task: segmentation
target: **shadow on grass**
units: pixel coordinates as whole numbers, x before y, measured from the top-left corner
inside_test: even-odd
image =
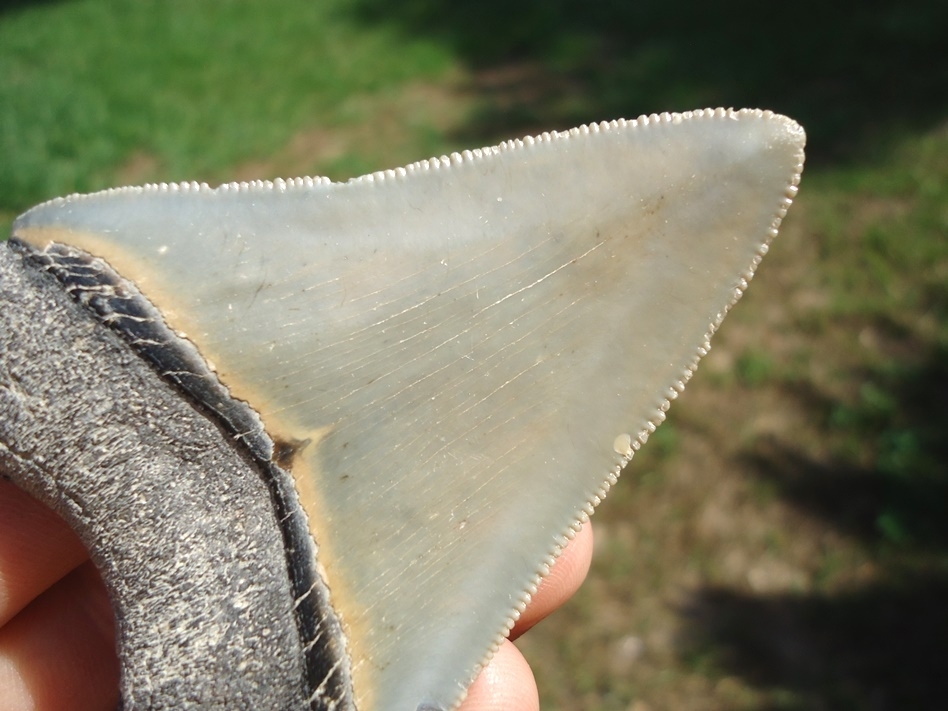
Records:
[[[915,366],[891,365],[880,372],[868,373],[855,403],[840,404],[811,391],[799,393],[806,410],[824,419],[832,441],[864,443],[871,466],[859,466],[843,454],[831,465],[773,441],[759,442],[747,459],[757,476],[774,484],[787,501],[846,535],[859,539],[872,558],[872,581],[831,594],[757,596],[734,590],[704,589],[685,611],[690,623],[682,647],[686,656],[709,661],[719,673],[739,675],[761,689],[790,691],[788,703],[769,707],[775,709],[944,709],[944,677],[948,662],[948,463],[948,400],[948,351],[934,347],[928,358]]]
[[[63,0],[0,0],[0,16],[10,11],[15,11],[27,7],[37,5],[46,5],[60,3]]]
[[[775,484],[783,497],[801,509],[824,520],[846,534],[857,537],[873,550],[910,555],[923,553],[940,556],[948,566],[948,402],[948,349],[934,348],[925,363],[910,366],[896,361],[880,372],[864,372],[856,401],[843,404],[796,385],[796,396],[811,415],[824,421],[830,442],[835,437],[842,452],[830,465],[772,440],[761,440],[745,459],[760,478]],[[861,466],[854,461],[857,457],[871,460],[872,466]]]
[[[358,18],[376,22],[396,22],[407,32],[432,36],[451,45],[478,73],[479,92],[490,98],[468,128],[471,136],[491,137],[522,128],[568,126],[578,122],[708,106],[759,106],[789,114],[806,126],[817,160],[849,156],[899,128],[925,127],[943,118],[948,105],[948,53],[943,51],[944,27],[948,26],[948,4],[914,0],[898,4],[877,0],[828,3],[806,0],[786,5],[743,0],[727,3],[605,0],[590,4],[553,0],[484,0],[474,4],[446,0],[408,0],[394,5],[383,0],[354,0]]]
[[[712,648],[713,664],[726,672],[737,673],[759,688],[793,691],[785,703],[773,702],[766,709],[789,711],[913,709],[919,711],[943,709],[948,631],[948,575],[931,574],[908,578],[899,584],[867,586],[835,597],[795,595],[755,596],[724,589],[707,589],[687,611],[693,636],[688,642],[692,654],[701,654]]]

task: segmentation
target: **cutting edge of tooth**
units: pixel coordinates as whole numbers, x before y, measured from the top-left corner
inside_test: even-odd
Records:
[[[558,536],[542,562],[537,568],[531,583],[527,587],[527,604],[518,601],[509,615],[505,634],[501,635],[478,666],[468,683],[469,686],[499,647],[537,589],[544,575],[571,539],[618,480],[623,469],[664,419],[673,399],[683,392],[688,382],[694,374],[700,361],[710,350],[710,340],[727,314],[740,299],[779,230],[780,225],[798,190],[804,163],[803,145],[801,141],[792,173],[775,208],[770,226],[765,230],[749,265],[740,275],[740,279],[724,309],[712,319],[691,360],[682,367],[678,378],[669,385],[655,405],[651,416],[643,425],[636,436],[629,439],[630,451],[617,454],[617,462],[604,477],[599,487],[589,492],[583,505],[574,512],[572,520]],[[801,134],[803,130],[796,122],[771,111],[751,110],[716,109],[670,114],[660,114],[640,117],[633,121],[614,121],[584,126],[566,133],[573,136],[575,131],[591,133],[627,126],[645,125],[658,122],[678,123],[695,118],[737,119],[742,115],[752,115],[759,118],[783,120],[789,129]],[[533,139],[523,139],[521,144],[526,145],[545,140],[556,140],[564,134],[543,134]]]
[[[504,141],[496,145],[439,156],[415,162],[402,167],[379,171],[351,179],[344,183],[337,183],[324,176],[301,177],[288,179],[258,180],[223,183],[213,189],[208,183],[195,181],[150,183],[139,186],[116,187],[90,193],[76,193],[51,199],[32,208],[24,216],[37,209],[47,206],[106,196],[142,193],[184,193],[225,194],[260,191],[289,193],[298,190],[326,189],[334,185],[369,183],[407,179],[416,173],[446,169],[453,166],[474,163],[504,152],[526,150],[539,145],[620,130],[630,130],[656,124],[678,125],[692,120],[738,120],[742,117],[781,121],[790,131],[802,133],[803,129],[793,120],[769,110],[751,109],[716,108],[673,113],[667,112],[640,116],[635,119],[620,119],[587,124],[564,131],[555,131]],[[782,218],[796,193],[799,182],[798,173],[787,187],[785,197],[778,210],[778,217]],[[750,267],[751,276],[756,265]],[[802,170],[802,154],[800,164]]]

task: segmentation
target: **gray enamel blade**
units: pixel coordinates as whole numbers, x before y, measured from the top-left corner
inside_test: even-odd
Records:
[[[766,112],[717,110],[601,124],[426,162],[340,184],[312,180],[221,186],[152,186],[56,200],[33,209],[15,222],[14,236],[41,249],[51,242],[67,243],[104,259],[160,309],[168,325],[191,340],[231,392],[255,408],[272,438],[295,446],[292,468],[331,596],[348,638],[356,703],[359,709],[452,709],[513,621],[570,532],[588,515],[689,378],[712,333],[745,288],[796,191],[803,161],[804,131],[791,120]]]

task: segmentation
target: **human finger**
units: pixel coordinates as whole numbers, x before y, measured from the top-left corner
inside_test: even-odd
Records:
[[[516,646],[508,640],[504,640],[499,648],[471,686],[465,699],[458,711],[539,711],[539,699],[536,684],[530,667]]]
[[[115,708],[118,702],[119,667],[114,644],[114,621],[107,594],[98,573],[90,562],[85,562],[33,601],[0,630],[0,707],[6,711],[105,711]]]
[[[0,628],[35,598],[88,558],[87,552],[75,534],[58,515],[9,481],[0,478]]]
[[[510,639],[515,639],[567,601],[578,589],[588,573],[593,554],[594,540],[591,522],[587,520],[582,527],[564,549],[551,568],[550,573],[542,579],[535,594],[511,631]]]
[[[509,639],[504,641],[469,689],[467,697],[458,711],[537,711],[539,707],[537,687],[530,667],[520,652]],[[593,541],[592,526],[587,522],[564,549],[541,583],[511,632],[511,639],[523,633],[561,605],[577,590],[587,574],[592,557]]]

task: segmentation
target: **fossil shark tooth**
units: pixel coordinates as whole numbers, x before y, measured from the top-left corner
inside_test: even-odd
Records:
[[[319,554],[313,570],[339,623],[331,629],[351,676],[351,701],[361,710],[455,709],[473,678],[511,625],[565,541],[616,481],[619,471],[659,423],[709,347],[709,338],[746,287],[796,192],[803,162],[804,132],[795,122],[770,112],[718,109],[598,124],[427,161],[337,184],[319,178],[206,187],[194,184],[147,186],[54,200],[28,211],[14,224],[13,237],[88,303],[97,295],[126,299],[122,284],[105,286],[87,273],[113,269],[142,293],[137,312],[106,303],[99,314],[170,377],[226,420],[237,437],[253,429],[230,410],[211,370],[236,400],[248,403],[275,444],[257,447],[280,471],[289,470]],[[197,350],[165,350],[173,338],[186,338]],[[152,304],[167,328],[149,331]],[[301,550],[298,566],[312,564]]]

